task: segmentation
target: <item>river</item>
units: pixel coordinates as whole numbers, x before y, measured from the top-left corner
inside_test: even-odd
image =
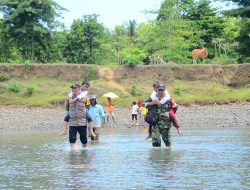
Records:
[[[120,128],[118,129],[103,129],[100,143],[89,143],[89,148],[83,151],[78,143],[78,150],[73,152],[70,149],[67,137],[58,137],[58,131],[52,130],[47,131],[13,132],[1,132],[0,137],[0,189],[83,189],[110,189],[114,190],[119,189],[136,189],[134,190],[165,189],[249,189],[250,185],[250,129],[233,129],[229,128],[215,129],[184,129],[184,136],[177,136],[175,129],[172,129],[172,148],[152,148],[150,140],[145,143],[144,139],[146,136],[146,129],[136,129]]]

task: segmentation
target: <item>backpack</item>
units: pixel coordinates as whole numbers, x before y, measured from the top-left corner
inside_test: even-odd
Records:
[[[156,125],[159,121],[159,116],[155,109],[149,109],[145,117],[145,121],[149,124],[152,125]]]

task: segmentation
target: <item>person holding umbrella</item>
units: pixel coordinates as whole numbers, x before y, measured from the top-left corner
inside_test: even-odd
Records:
[[[105,94],[104,93],[103,97],[107,97],[106,109],[107,113],[107,125],[111,124],[110,123],[110,119],[111,117],[115,125],[116,123],[115,121],[113,109],[114,105],[112,102],[112,98],[119,98],[119,96],[118,96],[112,92],[109,92]]]

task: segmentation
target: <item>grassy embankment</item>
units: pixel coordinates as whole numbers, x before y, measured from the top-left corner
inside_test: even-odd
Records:
[[[71,81],[61,80],[49,78],[14,78],[12,79],[7,79],[0,82],[0,105],[19,105],[41,107],[51,107],[61,105],[63,105],[66,96],[70,89],[69,88]],[[250,92],[249,88],[240,87],[234,88],[214,82],[204,81],[193,81],[173,80],[167,87],[170,93],[175,99],[178,104],[187,105],[197,104],[202,105],[218,103],[219,104],[224,104],[232,102],[243,102],[250,101]],[[110,84],[109,81],[101,80],[95,80],[91,81],[90,94],[95,93],[98,97],[107,92],[111,91],[119,95],[121,98],[113,100],[115,104],[121,106],[127,106],[134,100],[140,100],[138,99],[146,100],[149,96],[152,90],[151,85],[144,85],[147,84],[151,84],[153,81],[142,80],[144,81],[139,80],[135,82],[116,83],[123,87],[123,92]],[[20,92],[15,92],[9,88],[13,88],[13,84],[20,88]],[[27,93],[27,88],[33,87],[33,92],[30,94]],[[99,103],[104,104],[106,100],[105,98],[99,98]],[[132,92],[133,83],[135,85],[133,93]]]

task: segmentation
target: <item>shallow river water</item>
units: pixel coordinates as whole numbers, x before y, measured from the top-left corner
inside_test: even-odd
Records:
[[[250,185],[250,129],[184,129],[184,136],[177,136],[176,131],[172,128],[172,148],[152,148],[150,140],[146,142],[143,140],[146,136],[146,130],[142,129],[106,129],[102,130],[101,143],[90,143],[87,150],[82,150],[79,143],[77,151],[70,151],[69,145],[67,137],[58,137],[58,131],[41,131],[0,133],[0,189],[94,189],[110,189],[114,190],[119,189],[134,189],[138,190],[143,189],[249,189]]]

